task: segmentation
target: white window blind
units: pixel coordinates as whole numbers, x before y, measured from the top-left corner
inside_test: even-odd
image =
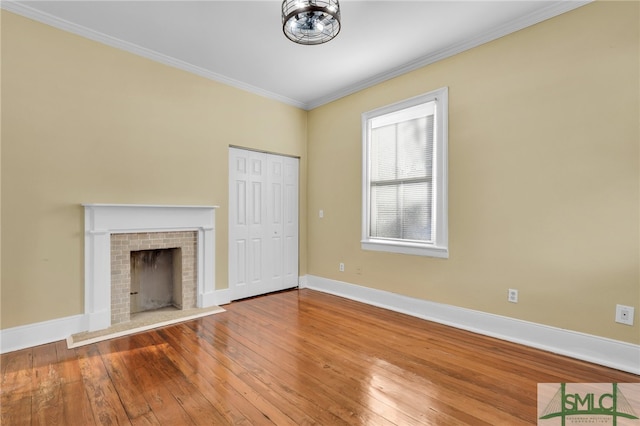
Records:
[[[363,249],[398,251],[392,247],[401,246],[410,247],[410,250],[398,250],[418,255],[421,248],[431,249],[436,248],[436,256],[445,258],[446,244],[446,199],[441,192],[446,188],[445,159],[446,147],[443,143],[446,130],[437,128],[447,122],[441,109],[446,106],[446,87],[443,92],[433,93],[382,109],[363,114],[364,151],[363,206]]]
[[[428,115],[415,118],[405,117],[400,113],[395,122],[376,127],[376,121],[372,122],[371,139],[371,225],[370,233],[372,237],[428,241],[432,241],[432,195],[433,119],[433,111]]]

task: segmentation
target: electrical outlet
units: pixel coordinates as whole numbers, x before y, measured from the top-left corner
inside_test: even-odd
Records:
[[[634,307],[627,306],[621,305],[616,305],[616,316],[615,321],[622,324],[629,325],[633,325],[634,319]]]
[[[320,209],[318,214],[319,218],[324,218],[324,211],[321,209]]]
[[[345,267],[344,263],[339,263],[339,272],[343,272],[345,271]]]
[[[508,289],[508,301],[512,303],[518,303],[518,290],[516,289]]]

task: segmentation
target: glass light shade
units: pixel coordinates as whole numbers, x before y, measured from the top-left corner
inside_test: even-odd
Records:
[[[338,0],[284,0],[282,4],[282,13],[283,31],[286,37],[299,44],[308,45],[313,45],[325,43],[334,38],[340,32],[340,12]]]

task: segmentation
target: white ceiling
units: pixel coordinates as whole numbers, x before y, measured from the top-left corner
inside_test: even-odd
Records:
[[[589,1],[405,1],[341,0],[342,28],[340,34],[329,43],[315,46],[300,46],[286,39],[282,32],[280,1],[113,1],[2,1],[2,8],[81,35],[203,76],[302,108],[311,109],[361,89],[500,37],[583,5]]]

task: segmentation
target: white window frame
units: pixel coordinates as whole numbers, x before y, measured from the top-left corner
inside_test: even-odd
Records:
[[[362,205],[362,236],[361,245],[362,249],[442,258],[449,258],[448,238],[448,88],[444,87],[409,99],[373,110],[362,114],[363,156]],[[432,184],[433,196],[432,218],[435,224],[433,228],[435,234],[432,242],[427,243],[397,239],[383,239],[372,237],[370,233],[370,150],[371,124],[374,119],[428,102],[435,102],[434,131],[434,147]]]

